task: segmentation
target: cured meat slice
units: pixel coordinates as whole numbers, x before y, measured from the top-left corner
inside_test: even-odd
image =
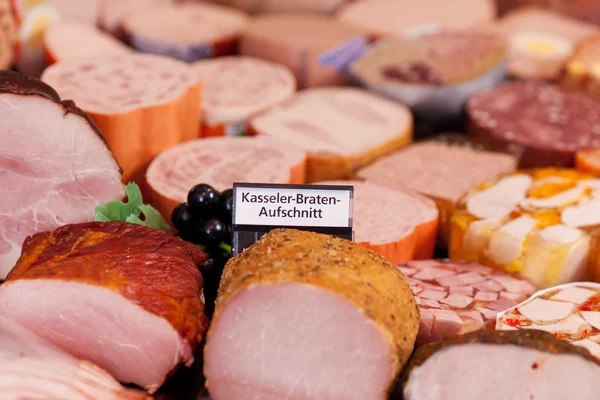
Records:
[[[167,5],[175,4],[177,0],[129,0],[125,1],[121,0],[96,0],[98,9],[98,25],[102,28],[113,34],[122,35],[121,25],[124,18],[136,12]]]
[[[497,315],[496,330],[543,330],[551,333],[556,337],[587,349],[596,357],[600,358],[600,306],[600,284],[588,282],[575,282],[554,287],[539,291],[521,303]]]
[[[194,359],[193,354],[208,325],[201,293],[203,281],[197,266],[206,260],[206,256],[199,248],[164,231],[122,222],[95,222],[64,226],[54,231],[37,234],[27,239],[24,245],[22,256],[0,289],[0,315],[6,316],[43,337],[76,357],[91,361],[105,369],[121,382],[137,384],[152,393],[157,390],[181,362],[190,367]]]
[[[541,8],[551,10],[556,13],[596,24],[600,23],[598,16],[600,12],[599,5],[596,0],[581,0],[574,2],[570,0],[497,0],[498,14],[503,15],[513,10],[533,8]]]
[[[61,101],[58,95],[52,88],[36,79],[11,71],[0,71],[0,138],[0,280],[4,279],[19,257],[22,244],[26,237],[34,233],[54,229],[65,223],[76,223],[94,220],[94,206],[113,200],[121,200],[124,194],[119,166],[106,146],[100,133],[90,119],[71,101]]]
[[[10,69],[15,61],[17,46],[17,31],[16,20],[10,0],[0,0],[0,69]]]
[[[414,144],[402,150],[381,158],[358,172],[359,177],[368,181],[396,189],[405,187],[430,197],[435,200],[440,211],[440,237],[443,243],[447,243],[449,236],[449,221],[456,202],[473,187],[486,181],[512,171],[516,168],[516,159],[506,154],[482,151],[463,146],[428,141]]]
[[[424,0],[417,3],[410,0],[361,0],[351,2],[340,10],[337,15],[338,19],[344,22],[352,24],[367,30],[373,35],[378,36],[416,34],[442,28],[451,28],[459,29],[475,27],[489,23],[496,18],[494,0],[462,0],[458,2],[445,2],[437,0]]]
[[[374,252],[350,241],[311,232],[277,229],[264,236],[252,246],[228,262],[223,273],[214,315],[204,351],[204,371],[212,400],[304,398],[337,400],[372,399],[386,400],[388,389],[412,352],[418,328],[418,311],[410,288],[402,274],[390,263]]]
[[[160,154],[150,165],[146,174],[146,180],[150,190],[151,203],[164,215],[171,215],[173,209],[179,204],[186,201],[188,190],[199,182],[208,183],[220,191],[231,188],[234,182],[267,183],[305,184],[306,158],[304,151],[289,147],[279,141],[266,138],[242,137],[237,138],[225,137],[214,137],[189,142],[175,147]]]
[[[130,13],[122,21],[122,27],[130,44],[139,51],[172,57],[187,62],[191,62],[210,57],[234,54],[239,33],[248,20],[247,16],[243,13],[227,7],[206,3],[187,3],[181,4],[158,6]]]
[[[74,400],[149,400],[145,393],[124,388],[105,371],[87,361],[81,361],[63,352],[58,348],[12,321],[0,316],[0,371],[2,378],[0,385],[0,397],[4,400],[39,399],[44,398],[51,399],[66,398]]]
[[[344,4],[352,0],[219,0],[220,3],[240,9],[251,14],[278,13],[288,12],[305,13],[311,13],[330,14]]]
[[[468,103],[467,110],[470,121],[469,131],[472,139],[489,149],[509,152],[520,157],[520,167],[525,168],[553,166],[570,167],[574,165],[575,152],[600,146],[600,136],[594,132],[600,132],[600,105],[592,99],[582,94],[564,92],[556,86],[548,84],[530,83],[508,83],[489,91],[482,92],[472,97]]]
[[[334,21],[323,16],[303,14],[287,14],[269,14],[255,18],[250,22],[242,33],[240,41],[240,54],[252,56],[283,64],[290,68],[293,72],[301,89],[309,87],[335,85],[345,83],[345,78],[329,58],[345,59],[360,54],[363,48],[361,45],[366,43],[365,31],[354,26]]]
[[[200,82],[192,68],[182,62],[155,55],[131,54],[69,60],[54,64],[45,70],[42,79],[55,88],[62,97],[74,99],[82,109],[88,113],[99,127],[124,170],[124,180],[142,182],[145,169],[151,160],[163,150],[185,141],[198,137],[198,123],[201,119],[200,110]]]
[[[92,26],[74,22],[61,22],[50,27],[45,31],[44,38],[44,46],[47,61],[51,64],[61,61],[83,58],[126,54],[131,52],[131,49],[116,39]],[[85,46],[81,46],[80,43],[85,43]]]
[[[203,83],[202,94],[202,105],[203,117],[202,136],[236,136],[245,132],[247,122],[251,117],[280,103],[293,95],[296,90],[296,82],[293,74],[285,66],[251,57],[238,56],[240,57],[221,57],[196,63],[194,67]]]
[[[416,400],[444,399],[451,400],[503,400],[507,398],[557,400],[572,398],[591,400],[598,397],[594,382],[600,378],[600,362],[587,351],[557,339],[547,332],[532,331],[490,332],[477,332],[425,346],[417,350],[403,376],[400,389],[405,399]],[[482,360],[485,360],[485,368],[482,368]]]
[[[492,268],[475,263],[453,262],[446,260],[426,260],[421,261],[413,261],[397,266],[401,272],[410,271],[410,284],[421,312],[420,328],[416,343],[417,346],[480,330],[493,330],[495,326],[496,314],[516,305],[533,294],[535,288],[526,280]],[[437,303],[431,303],[426,301],[428,295],[427,291],[436,293]],[[507,298],[505,294],[512,294],[511,298]]]
[[[318,88],[298,92],[294,97],[254,118],[250,122],[250,133],[278,138],[294,146],[304,149],[308,152],[307,179],[309,183],[323,180],[344,179],[349,177],[359,168],[392,151],[407,145],[412,139],[413,119],[409,109],[402,105],[378,97],[366,91],[352,88]]]
[[[511,272],[520,272],[540,289],[564,283],[592,278],[598,265],[596,236],[600,225],[600,180],[594,176],[569,169],[548,169],[521,170],[495,180],[488,181],[470,191],[458,204],[451,220],[449,254],[452,259],[475,261]]]
[[[415,259],[432,258],[436,240],[438,220],[438,211],[434,202],[427,198],[407,190],[392,190],[382,186],[370,183],[357,181],[325,181],[318,184],[333,185],[354,185],[353,210],[353,219],[354,241],[381,254],[394,264]]]
[[[569,90],[575,90],[586,94],[596,99],[600,99],[600,79],[598,75],[597,64],[600,57],[600,33],[584,41],[578,46],[565,67],[563,76],[560,81],[561,86]],[[592,148],[598,146],[588,146]]]
[[[523,7],[510,12],[502,17],[495,26],[500,31],[510,36],[512,52],[508,68],[511,75],[523,79],[549,79],[553,80],[559,77],[565,64],[577,44],[583,40],[598,32],[598,27],[550,10],[537,7]]]
[[[414,112],[425,118],[442,120],[454,118],[463,113],[465,103],[471,95],[479,91],[492,88],[504,79],[504,68],[507,52],[507,45],[503,37],[495,33],[479,30],[446,30],[411,39],[399,37],[385,38],[379,41],[357,60],[350,64],[349,72],[369,89],[402,102],[410,106]]]

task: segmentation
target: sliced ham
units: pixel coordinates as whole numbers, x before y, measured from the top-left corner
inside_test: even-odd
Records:
[[[112,377],[105,371],[90,362],[79,360],[65,353],[55,346],[7,318],[0,317],[0,397],[4,400],[43,399],[93,400],[149,400],[145,393],[124,388]]]
[[[408,269],[414,270],[409,282],[421,311],[421,328],[416,342],[418,346],[483,329],[489,330],[494,328],[495,319],[498,312],[507,310],[530,296],[536,290],[528,281],[495,269],[474,263],[458,262],[439,260],[420,260],[398,265],[400,271]],[[518,290],[516,298],[512,299],[501,296],[513,290]],[[497,284],[497,280],[504,281],[504,285]],[[434,300],[438,303],[431,303],[428,299]]]
[[[61,22],[50,27],[45,31],[44,38],[44,46],[46,58],[50,64],[60,61],[73,60],[71,59],[117,55],[126,54],[131,52],[130,48],[111,36],[90,25],[74,22]]]
[[[345,83],[345,78],[330,59],[337,57],[337,62],[344,63],[342,59],[360,54],[362,47],[366,42],[365,31],[359,28],[330,19],[323,16],[303,14],[281,13],[275,13],[254,18],[242,33],[240,41],[240,54],[252,56],[283,64],[290,68],[295,75],[300,88],[335,85]]]
[[[545,289],[535,293],[525,301],[497,315],[496,330],[520,330],[537,329],[546,331],[577,346],[585,347],[596,357],[600,357],[600,346],[591,346],[588,339],[598,337],[600,333],[600,284],[588,282],[575,282]]]
[[[227,137],[214,137],[189,142],[175,147],[160,154],[150,165],[146,174],[146,179],[150,192],[151,203],[165,215],[171,215],[173,209],[179,204],[186,201],[188,190],[199,182],[208,183],[220,191],[231,188],[234,182],[265,183],[281,183],[300,184],[305,183],[306,156],[304,151],[288,147],[282,142],[266,138],[242,137],[237,138]]]
[[[124,169],[124,180],[142,182],[145,169],[151,160],[162,151],[184,141],[198,137],[198,122],[200,118],[200,82],[192,68],[182,62],[164,57],[152,55],[131,54],[69,60],[54,64],[44,71],[42,79],[55,88],[62,97],[74,99],[82,109],[90,115],[102,131],[109,145]]]
[[[216,136],[235,136],[245,133],[247,129],[247,121],[257,114],[279,104],[293,95],[296,90],[296,84],[295,77],[288,68],[282,65],[251,57],[239,56],[233,56],[201,61],[194,64],[194,68],[202,83],[202,103],[203,123],[201,135],[205,137]]]
[[[249,19],[244,13],[230,8],[214,4],[197,2],[159,6],[132,12],[123,18],[121,25],[129,43],[138,51],[172,57],[187,62],[191,62],[207,58],[231,54],[235,53],[237,40],[240,32]]]
[[[465,0],[450,2],[435,0],[423,0],[416,2],[409,0],[360,0],[351,2],[338,12],[337,17],[340,21],[352,24],[367,30],[374,36],[418,34],[442,28],[454,28],[459,29],[483,26],[496,18],[494,0]]]
[[[317,88],[299,92],[289,100],[252,119],[250,123],[250,131],[255,134],[277,138],[294,146],[304,149],[308,152],[307,182],[348,178],[359,168],[392,151],[407,145],[412,140],[413,120],[409,109],[402,105],[378,97],[366,91],[352,88]]]
[[[17,22],[10,0],[0,0],[0,69],[10,69],[15,61],[17,53]]]
[[[212,400],[307,399],[340,400],[387,399],[390,386],[412,352],[418,328],[418,311],[410,288],[402,274],[381,256],[355,243],[321,234],[291,230],[273,230],[228,263],[224,270],[215,312],[204,351],[204,371]]]
[[[353,209],[353,221],[354,241],[379,253],[393,263],[400,263],[415,259],[427,259],[433,256],[437,232],[438,212],[434,202],[427,198],[405,190],[392,190],[376,184],[357,181],[325,181],[318,184],[331,185],[350,185],[354,186]]]
[[[121,222],[95,223],[68,225],[51,232],[36,234],[25,241],[22,257],[0,289],[0,315],[6,316],[48,340],[76,357],[91,361],[105,369],[123,383],[133,383],[154,393],[181,362],[190,367],[194,359],[193,352],[203,336],[208,324],[200,294],[204,283],[197,266],[206,260],[206,255],[196,246],[163,231]]]
[[[123,19],[133,13],[142,11],[156,7],[175,4],[177,0],[96,0],[98,9],[98,25],[110,33],[120,35],[122,34],[121,26]]]
[[[407,187],[435,200],[440,211],[440,234],[442,241],[447,243],[449,236],[449,220],[454,208],[454,204],[467,192],[475,186],[503,174],[513,171],[516,167],[516,159],[505,154],[481,151],[464,146],[454,145],[430,141],[412,145],[398,152],[393,153],[380,159],[359,171],[357,176],[370,182],[381,184],[393,188]]]
[[[594,237],[595,231],[600,225],[600,202],[596,200],[600,193],[598,185],[600,180],[589,174],[570,169],[548,168],[544,169],[522,170],[485,182],[469,191],[456,205],[450,224],[449,254],[451,259],[463,259],[475,261],[511,272],[519,272],[538,288],[544,288],[570,282],[591,279],[599,264]],[[518,291],[519,282],[500,279],[495,282],[512,287],[509,292]]]
[[[557,339],[547,332],[531,331],[493,332],[475,332],[459,338],[454,338],[417,349],[400,382],[398,393],[395,397],[413,400],[482,400],[528,399],[561,400],[565,399],[592,400],[597,399],[597,391],[595,383],[600,377],[600,361],[590,355],[588,351]],[[590,341],[590,347],[596,344]]]
[[[124,195],[119,165],[105,144],[101,134],[86,114],[71,101],[61,101],[59,96],[52,88],[36,79],[10,71],[0,71],[0,135],[1,139],[0,156],[0,280],[5,278],[20,256],[22,243],[28,235],[54,229],[64,224],[93,221],[95,206],[113,200],[120,200]]]

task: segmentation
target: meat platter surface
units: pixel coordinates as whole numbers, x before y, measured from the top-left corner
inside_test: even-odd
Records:
[[[594,19],[596,2],[477,0],[301,0],[81,0],[0,0],[0,400],[506,400],[600,400],[600,239],[600,27]]]

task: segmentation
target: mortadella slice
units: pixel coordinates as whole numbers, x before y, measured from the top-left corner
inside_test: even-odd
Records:
[[[211,57],[234,54],[238,37],[241,30],[248,21],[248,17],[242,12],[223,6],[207,3],[186,3],[181,4],[158,6],[130,13],[122,21],[121,25],[129,43],[138,51],[172,57],[187,62],[192,62]]]
[[[410,260],[431,258],[434,251],[437,233],[438,219],[438,209],[432,200],[408,190],[397,189],[393,190],[373,183],[354,181],[324,181],[317,184],[332,185],[350,185],[354,186],[353,211],[353,219],[354,241],[381,254],[393,263],[405,262]]]
[[[520,168],[533,168],[553,166],[562,167],[570,167],[574,165],[576,151],[600,147],[600,104],[584,94],[565,92],[555,85],[529,82],[506,83],[491,90],[478,93],[471,98],[467,105],[467,113],[470,121],[469,130],[472,139],[489,149],[508,152],[520,157]]]
[[[55,90],[38,80],[12,71],[0,71],[0,280],[3,280],[19,258],[23,241],[29,236],[35,233],[54,229],[66,223],[76,223],[94,220],[94,207],[109,201],[122,199],[124,193],[119,165],[107,147],[102,136],[90,118],[70,100],[61,100]]]
[[[200,110],[200,82],[192,68],[182,62],[161,56],[137,54],[67,60],[57,63],[45,70],[42,79],[56,89],[62,97],[74,99],[82,109],[89,114],[102,131],[124,171],[124,180],[142,182],[145,170],[150,161],[163,150],[185,141],[198,138],[198,124],[201,119]]]
[[[451,258],[475,261],[511,272],[519,272],[539,288],[545,288],[568,282],[590,279],[595,275],[598,262],[597,250],[598,246],[597,236],[600,225],[600,179],[595,176],[568,169],[547,168],[543,169],[522,170],[482,184],[469,192],[458,204],[451,220],[451,230],[449,252]]]
[[[0,371],[1,375],[0,386],[0,398],[5,400],[43,399],[96,400],[150,400],[149,396],[140,391],[123,388],[117,381],[104,370],[89,362],[76,359],[45,340],[5,317],[0,317]]]
[[[481,331],[422,347],[416,351],[404,373],[399,386],[400,397],[409,400],[494,400],[517,399],[562,400],[566,399],[595,400],[598,396],[596,383],[600,377],[600,361],[591,355],[588,351],[557,339],[547,332],[532,331],[490,332]]]
[[[449,221],[456,202],[473,187],[486,181],[512,171],[516,168],[516,159],[509,155],[478,150],[465,146],[427,141],[420,143],[416,143],[404,149],[381,158],[372,164],[360,170],[357,175],[365,180],[392,188],[401,188],[406,187],[424,195],[431,197],[437,204],[440,211],[440,238],[443,243],[447,243],[449,236]]]
[[[357,27],[333,20],[322,16],[306,14],[279,13],[260,16],[253,19],[247,26],[242,33],[240,41],[240,54],[252,56],[283,64],[290,68],[296,77],[300,89],[310,87],[336,85],[344,83],[346,79],[342,72],[344,65],[363,51],[368,39],[365,35],[365,31]]]
[[[250,122],[250,133],[276,138],[308,152],[307,181],[311,183],[323,180],[346,179],[359,169],[381,156],[405,146],[412,141],[413,119],[409,109],[403,105],[376,96],[366,91],[353,88],[315,88],[298,92],[294,97],[254,118]]]
[[[16,17],[11,4],[10,0],[0,0],[0,69],[10,69],[15,61],[17,54],[17,24]]]
[[[56,62],[82,58],[127,54],[133,51],[120,41],[92,26],[74,22],[60,22],[50,27],[45,31],[44,38],[44,47],[46,59],[50,65]],[[86,43],[82,47],[81,43]]]
[[[378,37],[392,35],[418,34],[446,28],[464,29],[482,26],[487,24],[496,18],[494,0],[465,0],[457,1],[423,0],[416,2],[409,0],[360,0],[351,2],[340,10],[337,14],[338,20],[355,25],[366,30],[371,34]]]
[[[553,334],[557,338],[565,340],[577,346],[583,347],[590,351],[595,357],[600,358],[600,284],[589,282],[575,282],[554,287],[539,291],[523,302],[497,315],[496,330],[528,330],[533,329],[546,331]]]
[[[167,217],[177,205],[186,201],[188,190],[200,182],[208,183],[220,191],[231,188],[234,182],[306,184],[306,155],[304,151],[290,147],[286,144],[269,138],[247,137],[214,137],[187,142],[163,152],[152,161],[146,173],[146,179],[150,192],[151,203]]]
[[[235,136],[244,134],[247,129],[247,123],[250,118],[278,104],[292,96],[296,90],[296,84],[295,77],[287,67],[252,57],[240,56],[233,56],[201,61],[194,64],[194,68],[203,83],[202,98],[203,125],[201,129],[201,136],[205,137],[214,136]]]
[[[91,361],[105,369],[123,383],[133,383],[153,394],[180,364],[191,365],[194,360],[194,351],[201,341],[208,326],[202,295],[203,279],[197,267],[207,259],[206,255],[198,246],[182,240],[165,231],[134,224],[116,221],[67,225],[50,232],[39,233],[28,238],[24,245],[21,258],[0,289],[0,315],[8,317],[78,358]]]
[[[388,398],[388,390],[412,352],[418,329],[418,310],[410,288],[402,274],[382,256],[351,241],[306,231],[276,229],[263,236],[259,241],[228,262],[223,273],[214,315],[204,350],[204,371],[212,400],[251,399],[270,399],[384,400]]]
[[[525,279],[476,263],[456,262],[445,260],[423,260],[410,262],[397,266],[408,279],[420,309],[420,328],[416,344],[417,346],[480,330],[494,330],[497,314],[512,307],[530,296],[535,290],[534,286]]]

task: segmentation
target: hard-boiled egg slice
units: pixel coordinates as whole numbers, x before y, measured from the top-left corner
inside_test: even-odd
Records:
[[[511,39],[511,49],[516,52],[524,53],[531,57],[538,59],[559,59],[568,58],[573,51],[574,47],[573,43],[569,40],[560,36],[547,33],[537,32],[520,32],[513,35]]]

